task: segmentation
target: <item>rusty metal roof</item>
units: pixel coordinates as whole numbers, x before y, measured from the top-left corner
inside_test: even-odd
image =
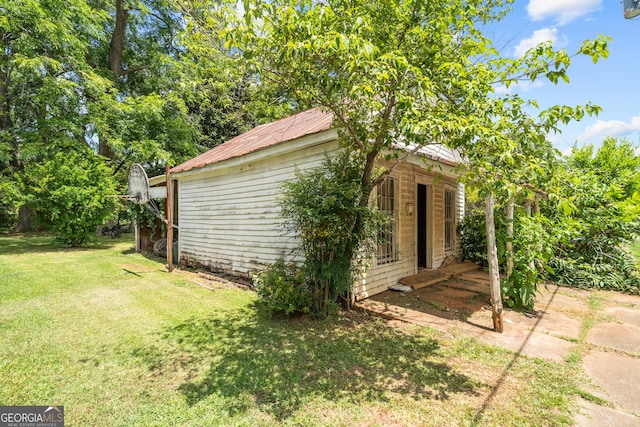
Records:
[[[229,140],[192,159],[172,168],[172,173],[186,171],[196,168],[201,168],[205,166],[248,154],[267,147],[330,129],[333,121],[333,115],[314,108],[271,123],[261,125]]]
[[[238,157],[284,142],[330,129],[333,122],[333,114],[314,108],[271,123],[261,125],[229,140],[222,144],[217,146],[198,156],[172,168],[171,173],[181,172],[204,167],[211,164]],[[440,144],[423,146],[418,152],[433,160],[452,165],[458,165],[461,159],[458,152]],[[409,144],[408,149],[413,147]]]

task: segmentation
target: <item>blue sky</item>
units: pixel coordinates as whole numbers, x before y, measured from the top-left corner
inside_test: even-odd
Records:
[[[586,117],[581,121],[564,126],[562,134],[550,134],[549,138],[560,152],[567,153],[576,140],[579,145],[591,143],[598,146],[606,136],[626,137],[638,145],[640,141],[640,17],[630,20],[624,19],[621,0],[516,0],[511,13],[502,21],[491,26],[489,34],[497,47],[504,47],[501,54],[515,57],[541,41],[551,40],[556,48],[564,48],[571,54],[578,49],[582,41],[603,34],[612,37],[613,41],[609,46],[610,56],[594,65],[589,57],[575,57],[569,69],[570,84],[560,83],[555,85],[543,79],[519,86],[516,90],[524,98],[538,100],[542,109],[558,104],[584,105],[588,100],[604,109],[596,118]]]

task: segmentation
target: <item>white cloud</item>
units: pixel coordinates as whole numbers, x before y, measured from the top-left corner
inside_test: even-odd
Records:
[[[539,79],[533,82],[525,80],[523,81],[518,82],[516,87],[520,88],[523,92],[528,92],[544,86],[545,82],[544,83],[544,79]]]
[[[562,144],[566,144],[566,141],[564,137],[561,133],[551,133],[547,135],[547,139],[551,142],[553,146],[558,146]]]
[[[601,140],[607,137],[615,137],[626,136],[634,132],[640,131],[640,115],[631,118],[630,122],[625,122],[617,120],[604,121],[598,120],[592,125],[586,128],[584,133],[576,138],[580,141],[595,140]]]
[[[514,54],[517,57],[522,57],[530,48],[534,47],[543,42],[551,41],[555,49],[566,46],[566,39],[559,39],[557,33],[557,28],[544,28],[534,31],[531,37],[521,40],[519,44],[515,47]]]
[[[504,95],[512,92],[511,86],[510,88],[508,88],[504,85],[494,85],[494,93],[497,95]]]
[[[545,83],[543,79],[539,79],[532,83],[532,82],[525,80],[516,82],[509,86],[509,89],[504,85],[494,85],[494,93],[497,95],[501,95],[519,93],[524,93],[529,92],[538,88],[543,87]]]
[[[530,0],[527,7],[527,11],[530,18],[535,21],[539,21],[548,18],[555,18],[559,25],[564,25],[578,18],[596,10],[601,6],[602,0]]]
[[[504,95],[518,93],[523,93],[530,92],[538,88],[543,87],[545,83],[544,79],[539,79],[532,83],[528,80],[523,80],[513,83],[511,86],[507,87],[504,85],[493,85],[493,92],[497,95]]]

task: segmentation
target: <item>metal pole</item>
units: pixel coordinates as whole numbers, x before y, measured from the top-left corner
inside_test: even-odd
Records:
[[[167,267],[169,272],[172,272],[173,268],[172,262],[173,242],[173,220],[172,197],[170,173],[170,167],[167,163],[165,171],[166,177],[166,184],[167,196],[166,200],[167,224]]]

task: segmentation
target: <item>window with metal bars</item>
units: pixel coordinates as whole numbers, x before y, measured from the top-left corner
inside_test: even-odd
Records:
[[[449,189],[445,189],[444,196],[444,246],[445,252],[453,252],[455,247],[455,238],[456,234],[455,225],[455,191]]]
[[[388,215],[389,220],[385,225],[379,236],[379,242],[377,254],[377,264],[385,264],[393,262],[397,260],[396,243],[396,220],[395,197],[395,180],[391,177],[387,177],[383,182],[378,185],[377,190],[377,206],[380,211]]]

